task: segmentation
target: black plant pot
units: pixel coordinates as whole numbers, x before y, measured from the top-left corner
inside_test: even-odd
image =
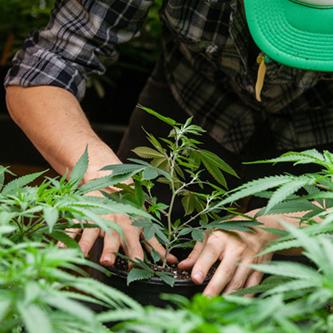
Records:
[[[160,298],[161,294],[178,295],[191,299],[196,294],[202,292],[210,280],[208,279],[201,285],[196,285],[190,280],[176,280],[173,288],[166,284],[158,278],[153,278],[149,280],[144,280],[132,282],[128,287],[127,282],[127,272],[115,267],[110,270],[111,275],[108,276],[99,271],[89,268],[88,272],[90,276],[124,293],[143,305],[151,305],[159,307],[164,307],[171,304],[167,301]],[[94,263],[99,263],[99,259],[103,246],[103,241],[99,238],[90,253],[90,258]]]
[[[165,307],[171,304],[169,301],[161,299],[161,294],[178,295],[191,299],[196,294],[202,292],[208,282],[206,282],[201,285],[196,285],[190,280],[176,280],[174,286],[172,287],[166,284],[157,277],[152,279],[133,282],[129,285],[127,285],[127,272],[124,272],[117,269],[111,269],[112,275],[104,280],[106,284],[119,290],[126,294],[138,302],[143,305],[152,305],[158,307]]]

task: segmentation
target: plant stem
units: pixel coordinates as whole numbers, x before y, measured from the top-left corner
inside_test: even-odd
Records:
[[[167,216],[168,232],[168,237],[169,243],[166,247],[166,254],[163,263],[163,269],[166,265],[167,261],[167,257],[170,252],[169,245],[171,241],[173,235],[172,228],[172,214],[174,207],[175,200],[177,195],[177,191],[175,187],[174,177],[175,175],[175,166],[178,154],[179,144],[179,138],[181,135],[181,133],[178,133],[175,139],[175,145],[176,149],[174,149],[174,151],[170,153],[170,179],[171,179],[170,183],[171,191],[172,193],[170,202]]]

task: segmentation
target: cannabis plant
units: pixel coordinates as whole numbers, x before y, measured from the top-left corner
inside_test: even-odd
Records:
[[[274,333],[278,332],[287,333],[322,333],[333,332],[333,314],[332,310],[333,292],[332,274],[333,270],[332,254],[333,248],[332,237],[327,235],[308,236],[304,229],[299,229],[285,225],[287,231],[304,249],[304,255],[312,262],[312,267],[294,262],[274,262],[267,264],[252,265],[255,269],[271,275],[261,286],[246,289],[237,294],[259,293],[257,298],[251,299],[238,296],[230,296],[211,298],[207,298],[198,295],[191,301],[179,296],[167,297],[168,300],[173,299],[178,306],[178,310],[170,309],[158,309],[151,307],[145,308],[144,312],[135,310],[127,311],[126,321],[116,327],[119,332],[126,333],[132,332],[157,333],[203,333],[207,332],[248,333]],[[103,314],[105,320],[112,317],[112,312]]]
[[[298,153],[290,152],[272,160],[256,162],[257,163],[274,163],[291,162],[297,165],[314,165],[311,171],[299,175],[285,174],[254,180],[224,194],[218,207],[236,202],[240,199],[252,195],[267,200],[267,204],[256,215],[281,214],[291,214],[299,222],[292,225],[284,223],[282,215],[280,215],[282,230],[268,229],[281,236],[266,248],[261,254],[298,248],[308,260],[308,264],[289,261],[275,261],[268,263],[252,265],[253,269],[264,273],[268,276],[261,285],[237,292],[238,296],[219,297],[208,299],[198,295],[191,302],[178,296],[174,297],[179,309],[156,309],[148,306],[144,312],[127,311],[127,322],[118,325],[119,332],[170,333],[202,333],[206,332],[249,333],[299,333],[303,332],[316,333],[333,332],[333,263],[332,196],[333,154],[326,151],[322,153],[315,150],[310,150]],[[240,295],[256,294],[256,298],[250,299],[240,297]],[[105,319],[109,316],[106,312]]]
[[[9,172],[8,168],[0,167],[0,219],[14,227],[13,231],[7,236],[14,244],[27,240],[45,240],[54,239],[62,242],[69,247],[77,246],[75,242],[66,234],[66,228],[80,228],[99,227],[107,231],[112,228],[121,234],[121,230],[117,224],[103,216],[115,213],[123,213],[131,216],[134,220],[138,217],[151,218],[147,213],[132,206],[116,202],[104,197],[89,196],[90,191],[95,191],[113,185],[115,180],[106,178],[93,180],[83,185],[82,180],[88,166],[88,154],[87,149],[74,168],[67,181],[66,175],[60,178],[45,178],[39,186],[30,186],[31,183],[43,175],[43,172],[30,174],[13,180],[4,186],[5,174]]]
[[[82,180],[88,166],[88,154],[86,150],[68,177],[56,178],[47,178],[38,185],[31,185],[42,173],[29,174],[6,183],[5,178],[10,171],[4,167],[0,167],[0,332],[7,333],[23,332],[34,333],[43,333],[108,332],[89,307],[93,305],[101,308],[122,310],[140,308],[137,304],[121,293],[87,277],[84,266],[102,270],[99,266],[92,264],[84,258],[76,242],[66,234],[66,228],[78,228],[99,227],[108,232],[113,229],[121,234],[121,229],[111,220],[104,217],[115,212],[130,215],[134,221],[137,217],[150,219],[149,214],[130,205],[118,203],[104,197],[94,197],[89,195],[90,191],[101,189],[113,184],[114,179],[110,180],[106,177],[82,184]],[[61,249],[56,246],[57,240],[62,242],[69,248]]]
[[[143,229],[145,240],[156,237],[165,248],[167,255],[176,249],[192,247],[195,241],[203,241],[206,233],[216,229],[250,231],[257,223],[248,218],[243,221],[230,221],[234,211],[226,206],[218,206],[222,196],[226,193],[227,185],[224,173],[236,177],[235,171],[216,154],[200,147],[201,143],[198,139],[205,131],[200,127],[192,122],[192,118],[181,124],[170,118],[163,116],[148,108],[143,108],[144,111],[157,118],[171,128],[168,138],[158,138],[150,133],[145,133],[152,147],[137,147],[133,151],[139,158],[131,158],[127,164],[105,166],[104,170],[113,171],[110,180],[118,180],[121,191],[106,196],[120,202],[130,203],[138,208],[144,209],[155,218],[149,220],[143,218],[132,221],[134,225]],[[128,282],[140,279],[150,278],[157,274],[167,283],[172,285],[174,281],[172,276],[168,276],[153,269],[147,257],[146,262],[136,262],[136,268],[132,269],[128,276]],[[170,195],[168,201],[164,202],[159,201],[158,194],[155,190],[157,183],[169,189]],[[158,263],[161,259],[156,252],[152,251],[151,256],[154,263]],[[182,206],[181,216],[176,216],[175,207],[180,202]],[[132,185],[125,185],[120,183],[128,179],[133,179]],[[161,266],[165,268],[167,264],[166,259],[163,259]]]
[[[135,309],[140,306],[123,294],[87,277],[81,267],[92,265],[85,259],[78,249],[60,249],[53,245],[37,242],[25,242],[18,244],[13,243],[7,238],[7,234],[13,232],[13,227],[2,223],[0,228],[0,332],[5,333],[20,332],[35,333],[73,333],[77,332],[92,333],[104,333],[109,332],[98,319],[90,307],[94,305],[108,309],[124,310]]]

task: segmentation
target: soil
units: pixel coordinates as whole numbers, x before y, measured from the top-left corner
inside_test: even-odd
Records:
[[[154,271],[159,272],[164,272],[171,273],[176,280],[183,281],[191,281],[191,273],[190,271],[182,270],[178,269],[176,265],[173,265],[165,267],[155,264],[154,263],[152,267]],[[117,257],[116,261],[115,266],[116,269],[123,272],[127,272],[129,269],[127,261],[124,259]],[[207,275],[205,281],[209,281],[211,279],[215,272],[218,265],[218,263],[211,268],[211,269]]]

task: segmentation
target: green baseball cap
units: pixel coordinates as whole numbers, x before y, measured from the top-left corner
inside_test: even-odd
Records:
[[[251,35],[259,48],[270,58],[282,64],[297,68],[316,71],[333,72],[333,0],[244,0],[246,16]]]

